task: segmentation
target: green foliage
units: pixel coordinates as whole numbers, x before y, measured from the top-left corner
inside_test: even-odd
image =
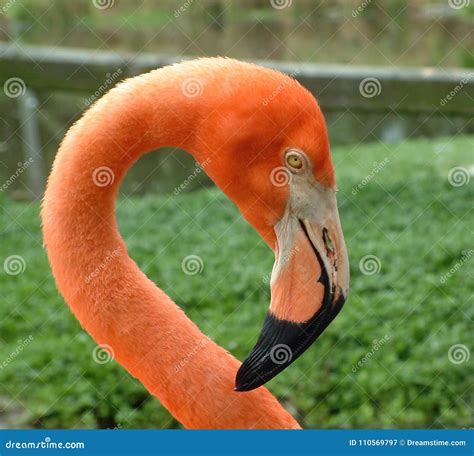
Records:
[[[267,385],[307,428],[467,427],[471,425],[468,404],[470,363],[450,363],[447,352],[456,343],[472,349],[470,331],[472,312],[467,299],[473,294],[472,257],[443,282],[442,278],[460,261],[464,252],[472,248],[472,183],[457,187],[448,184],[448,171],[456,166],[469,167],[472,162],[473,137],[427,141],[415,141],[389,147],[381,144],[334,150],[333,156],[338,175],[340,211],[351,260],[351,294],[342,312],[311,349]],[[58,295],[42,246],[37,204],[12,202],[0,194],[1,262],[11,255],[21,255],[27,266],[22,274],[8,275],[0,268],[0,363],[10,360],[0,368],[0,427],[14,426],[58,428],[172,428],[178,426],[165,409],[116,363],[97,364],[92,358],[93,344]],[[177,196],[154,196],[121,200],[118,206],[119,224],[132,256],[146,273],[180,304],[208,335],[242,360],[251,348],[259,332],[269,300],[267,278],[273,261],[271,252],[218,190],[210,189]],[[201,257],[205,265],[202,273],[188,277],[181,269],[182,259],[191,254]],[[375,255],[381,262],[380,272],[364,276],[358,264],[365,255]],[[388,339],[374,351],[374,340]],[[20,344],[24,349],[11,357]],[[363,179],[369,183],[358,188]]]

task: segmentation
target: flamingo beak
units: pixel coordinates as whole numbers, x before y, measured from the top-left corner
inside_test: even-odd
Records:
[[[307,198],[302,198],[301,192],[295,192],[282,218],[275,227],[277,240],[276,257],[271,280],[271,304],[260,335],[253,349],[238,371],[236,378],[236,391],[250,391],[264,384],[282,371],[300,356],[321,334],[340,311],[347,297],[349,280],[349,270],[348,259],[338,213],[334,190],[319,188],[309,188]]]

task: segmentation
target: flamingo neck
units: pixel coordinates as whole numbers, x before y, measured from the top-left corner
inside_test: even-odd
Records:
[[[204,111],[198,97],[188,99],[182,92],[183,76],[171,68],[156,71],[129,81],[112,90],[87,112],[83,118],[69,131],[58,152],[48,184],[42,211],[44,242],[58,287],[76,317],[97,343],[109,345],[115,359],[140,381],[186,428],[297,428],[298,424],[264,387],[249,393],[233,392],[234,379],[241,363],[205,336],[198,328],[170,298],[143,274],[127,253],[127,248],[119,232],[115,216],[115,200],[120,183],[129,168],[143,153],[165,146],[176,146],[192,151],[199,162],[205,159],[197,148],[197,129]]]

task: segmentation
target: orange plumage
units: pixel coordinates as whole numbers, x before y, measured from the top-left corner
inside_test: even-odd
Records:
[[[303,149],[312,161],[315,179],[325,187],[334,188],[334,176],[324,121],[316,101],[298,82],[278,72],[234,60],[218,58],[192,61],[157,70],[121,83],[102,98],[70,129],[60,147],[49,179],[42,210],[44,242],[59,289],[75,315],[96,342],[111,346],[116,360],[145,385],[186,428],[299,428],[298,424],[264,387],[245,393],[234,392],[234,377],[241,363],[204,335],[174,302],[142,273],[127,253],[127,248],[118,231],[114,205],[120,183],[130,166],[146,152],[165,146],[180,147],[192,153],[198,162],[206,163],[205,171],[239,208],[244,216],[258,231],[271,247],[275,248],[276,238],[273,226],[283,214],[288,200],[288,188],[273,186],[267,176],[280,164],[288,144]],[[202,94],[188,96],[183,89],[190,77],[199,82]],[[104,185],[94,180],[98,169],[107,170],[111,178]],[[91,273],[109,257],[115,251],[112,259],[91,280]]]

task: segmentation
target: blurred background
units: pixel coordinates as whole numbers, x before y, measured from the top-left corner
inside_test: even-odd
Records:
[[[220,55],[261,62],[292,74],[316,95],[326,116],[338,179],[340,212],[351,259],[352,292],[342,314],[307,353],[268,386],[306,428],[456,428],[473,426],[471,374],[473,271],[474,78],[474,4],[469,0],[310,1],[306,0],[188,0],[184,1],[80,0],[0,0],[0,263],[0,427],[75,428],[176,428],[180,424],[106,353],[101,353],[72,316],[55,287],[42,246],[38,204],[58,145],[71,124],[99,97],[122,79],[183,58]],[[255,342],[270,297],[268,278],[274,260],[270,251],[185,152],[171,149],[143,157],[124,180],[118,205],[119,224],[132,256],[149,277],[165,290],[211,338],[242,359]],[[199,258],[198,274],[189,275],[182,264],[190,256]]]

